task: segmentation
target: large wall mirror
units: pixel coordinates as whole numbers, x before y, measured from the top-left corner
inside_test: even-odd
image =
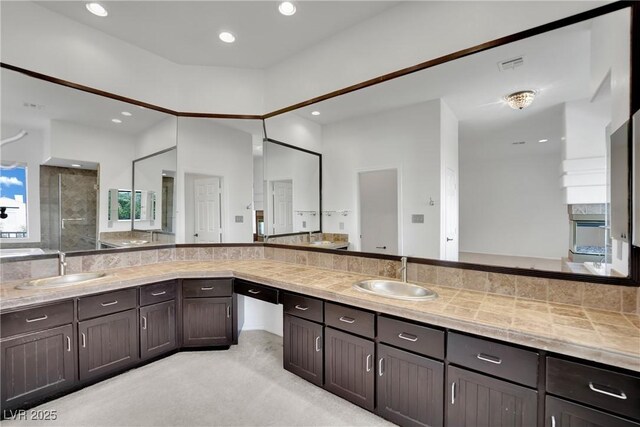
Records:
[[[0,240],[2,256],[30,255],[55,251],[73,252],[140,243],[140,238],[133,233],[131,218],[136,216],[134,198],[136,191],[132,191],[132,161],[176,144],[176,118],[171,115],[52,83],[6,69],[1,69],[2,106],[1,131],[0,206],[3,212],[0,218]],[[156,193],[156,203],[162,203],[162,188],[143,190]],[[161,229],[163,218],[157,214],[157,220],[147,228]],[[175,164],[166,170],[176,170]]]
[[[628,137],[630,94],[630,9],[625,9],[507,44],[304,107],[266,120],[266,135],[281,134],[284,142],[300,146],[320,145],[322,154],[322,232],[348,234],[350,250],[549,271],[624,277],[629,276],[629,201]]]
[[[253,241],[253,235],[256,231],[256,205],[262,201],[254,202],[254,173],[259,183],[262,179],[260,167],[256,171],[254,159],[262,157],[263,124],[261,120],[243,120],[179,117],[178,124],[178,204],[177,243],[245,243]]]

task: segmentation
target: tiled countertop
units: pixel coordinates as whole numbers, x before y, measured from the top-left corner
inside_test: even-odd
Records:
[[[640,316],[585,308],[579,306],[549,303],[519,298],[433,285],[428,287],[439,293],[439,298],[433,301],[401,301],[362,293],[351,287],[355,282],[373,277],[359,274],[329,270],[269,260],[218,260],[214,261],[181,261],[111,270],[109,276],[83,284],[62,288],[43,290],[17,290],[13,287],[20,282],[8,282],[0,284],[0,310],[3,310],[177,278],[234,276],[283,289],[456,330],[572,356],[640,372]]]

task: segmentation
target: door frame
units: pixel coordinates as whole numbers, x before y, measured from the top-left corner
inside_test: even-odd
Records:
[[[402,165],[392,164],[392,165],[368,167],[364,168],[356,168],[354,172],[355,194],[355,199],[356,207],[355,211],[356,219],[357,247],[353,250],[362,251],[362,244],[361,237],[362,233],[361,226],[361,214],[360,191],[360,187],[359,178],[361,173],[382,171],[391,170],[396,170],[397,176],[397,209],[398,225],[397,223],[398,237],[397,244],[399,254],[390,254],[404,256],[403,237],[404,225],[402,216],[403,196],[402,175],[403,177]]]
[[[221,243],[223,243],[226,237],[226,232],[228,224],[227,219],[228,216],[225,211],[224,207],[228,205],[226,182],[224,175],[212,175],[211,172],[203,172],[192,169],[185,169],[182,174],[184,181],[184,200],[185,214],[184,237],[185,241],[194,236],[187,236],[186,223],[187,214],[191,210],[193,210],[194,227],[195,229],[195,211],[194,206],[188,206],[186,199],[188,179],[188,175],[195,176],[194,179],[218,178],[220,180],[221,200],[220,212],[221,234]],[[193,191],[194,195],[194,202],[195,200],[195,191]]]

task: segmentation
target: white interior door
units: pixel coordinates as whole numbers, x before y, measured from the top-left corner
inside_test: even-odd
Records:
[[[359,173],[360,222],[361,240],[361,251],[389,254],[399,254],[398,247],[398,178],[396,169],[363,172]]]
[[[273,208],[272,229],[272,234],[278,234],[293,233],[293,185],[291,180],[286,180],[282,181],[272,181],[272,204]]]
[[[194,210],[195,214],[194,229],[194,242],[218,243],[222,242],[222,187],[221,179],[217,177],[202,179],[194,179]]]
[[[458,260],[459,245],[458,240],[458,189],[457,176],[456,172],[447,167],[445,181],[445,252],[444,256],[446,260],[454,261]]]

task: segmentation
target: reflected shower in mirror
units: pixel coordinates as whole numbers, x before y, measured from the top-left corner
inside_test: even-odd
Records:
[[[254,180],[262,181],[261,177],[254,178],[254,173],[261,173],[260,168],[256,169],[254,160],[264,137],[262,120],[191,118],[179,117],[178,148],[179,152],[177,196],[178,212],[184,213],[177,225],[177,243],[219,243],[226,242],[243,243],[252,242],[256,229],[256,220],[260,201],[253,201],[256,194],[253,190]]]
[[[1,137],[0,206],[6,208],[7,218],[0,218],[0,256],[28,255],[60,250],[66,252],[93,250],[102,247],[101,240],[107,242],[115,238],[123,240],[136,240],[131,231],[131,221],[124,211],[118,212],[112,208],[128,196],[122,192],[127,191],[130,199],[132,184],[132,161],[158,150],[176,145],[176,118],[170,115],[41,80],[3,68],[0,72],[2,99]]]
[[[322,233],[347,233],[353,250],[500,266],[597,275],[627,276],[629,263],[628,145],[630,49],[630,13],[629,8],[470,55],[270,118],[265,121],[268,136],[301,147],[315,146],[323,155],[322,186]]]

